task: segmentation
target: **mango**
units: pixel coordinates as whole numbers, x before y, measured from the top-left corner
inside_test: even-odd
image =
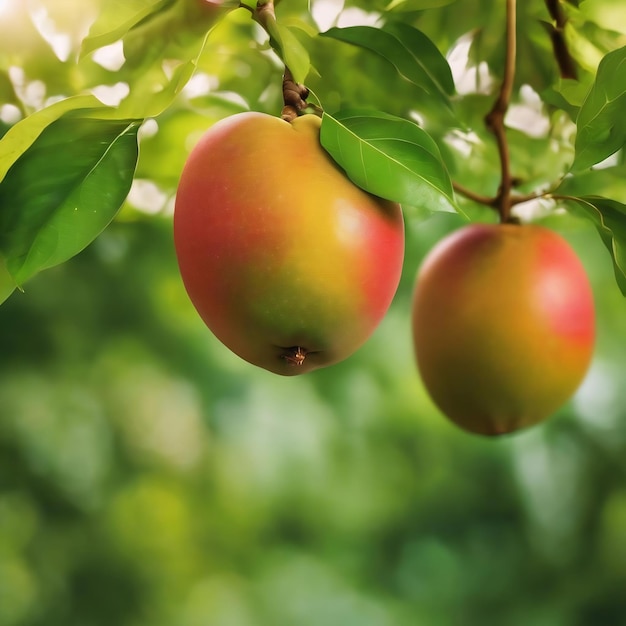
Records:
[[[483,435],[500,435],[533,425],[547,418],[569,399],[583,379],[592,358],[595,332],[593,295],[584,267],[567,241],[560,235],[540,225],[475,224],[464,227],[443,239],[430,251],[419,270],[415,285],[412,308],[413,339],[418,368],[427,391],[442,413],[464,430]]]
[[[241,359],[280,375],[296,375],[332,364],[347,358],[368,339],[387,311],[398,287],[404,255],[404,225],[400,205],[372,196],[353,184],[319,144],[321,118],[307,113],[290,123],[264,113],[242,112],[212,125],[193,148],[183,168],[177,191],[174,214],[174,241],[182,280],[193,305],[214,335]]]

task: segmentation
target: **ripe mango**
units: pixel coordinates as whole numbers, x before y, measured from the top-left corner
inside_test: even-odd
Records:
[[[547,228],[535,225],[474,224],[464,227],[440,241],[427,256],[418,274],[414,292],[412,316],[414,344],[418,367],[425,386],[435,403],[446,416],[465,430],[486,435],[504,434],[540,422],[566,402],[581,382],[589,366],[594,346],[594,308],[592,291],[583,266],[566,240]]]
[[[404,227],[400,205],[370,195],[353,184],[319,144],[320,117],[305,114],[290,123],[263,113],[247,112],[230,116],[211,127],[194,147],[182,171],[177,192],[174,215],[174,240],[182,279],[191,300],[203,320],[219,340],[246,361],[281,375],[299,374],[343,360],[365,342],[386,313],[399,283],[404,251]]]

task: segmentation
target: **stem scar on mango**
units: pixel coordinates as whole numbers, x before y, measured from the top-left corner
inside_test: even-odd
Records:
[[[303,364],[306,357],[307,351],[299,346],[286,349],[286,352],[281,356],[291,365],[296,366],[300,366]]]

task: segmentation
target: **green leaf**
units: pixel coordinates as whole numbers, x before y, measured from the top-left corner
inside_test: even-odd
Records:
[[[560,79],[558,83],[549,87],[542,91],[541,96],[544,102],[566,112],[572,120],[576,120],[579,114],[580,109],[590,89],[590,84],[585,85],[582,80],[564,79]]]
[[[623,112],[626,108],[626,46],[608,54],[603,58],[599,66],[595,81],[581,108],[577,119],[576,154],[572,169],[579,171],[600,162],[613,154],[623,146],[626,141],[626,117]]]
[[[279,37],[280,52],[279,53],[285,65],[291,72],[296,82],[303,83],[310,69],[310,60],[309,55],[305,47],[293,32],[291,27],[284,25],[279,22],[277,26]]]
[[[577,64],[586,71],[595,74],[604,55],[607,51],[612,49],[618,44],[612,45],[608,50],[602,42],[601,42],[584,28],[579,27],[573,20],[568,20],[565,25],[563,32],[566,47]]]
[[[425,46],[426,36],[420,33],[418,42],[407,48],[406,41],[410,37],[409,32],[420,32],[408,26],[402,30],[403,34],[401,41],[395,33],[369,26],[353,26],[344,28],[333,27],[321,35],[355,45],[373,52],[390,62],[403,77],[424,91],[431,97],[443,104],[449,109],[451,105],[448,95],[453,92],[453,86],[446,79],[441,83],[439,74],[433,74],[424,60],[419,55],[419,49]],[[431,43],[428,47],[430,57],[435,44]],[[441,56],[442,62],[448,64]],[[386,28],[392,29],[390,25]]]
[[[587,195],[591,189],[596,195],[613,199],[619,202],[626,203],[626,166],[622,164],[617,166],[588,169],[574,175],[568,175],[558,187],[558,193],[562,195],[578,197]]]
[[[383,30],[395,36],[401,43],[413,56],[416,62],[422,67],[424,71],[443,93],[450,95],[454,94],[455,88],[452,72],[447,60],[442,54],[437,47],[424,33],[404,22],[392,21],[384,25]]]
[[[626,30],[626,5],[622,2],[598,2],[598,0],[586,0],[580,4],[581,15],[586,19],[595,23],[608,31],[623,32]]]
[[[195,60],[190,60],[178,66],[172,73],[171,77],[162,81],[160,85],[151,92],[147,82],[143,85],[137,84],[128,97],[115,109],[110,109],[110,115],[99,114],[98,117],[109,119],[136,119],[152,117],[156,117],[166,110],[185,86],[193,75],[197,67]]]
[[[457,1],[455,0],[393,0],[386,8],[387,11],[395,10],[400,11],[410,11],[423,10],[442,7]]]
[[[597,196],[584,196],[577,198],[571,196],[568,200],[575,202],[584,215],[594,223],[603,241],[612,257],[616,281],[622,293],[626,297],[626,205],[611,199]]]
[[[175,0],[107,0],[102,6],[102,11],[98,18],[91,27],[88,36],[83,42],[80,56],[84,56],[101,47],[114,43],[123,37],[133,28],[151,15],[159,12]]]
[[[223,16],[240,5],[233,0],[217,0],[213,2],[194,0],[134,0],[129,6],[117,12],[113,10],[115,3],[107,4],[100,18],[91,30],[97,32],[84,41],[81,67],[84,74],[90,75],[94,62],[86,57],[87,53],[101,46],[121,39],[123,43],[124,62],[117,72],[110,73],[109,78],[113,83],[125,82],[130,87],[130,92],[117,107],[99,111],[95,116],[104,119],[137,119],[158,116],[168,107],[187,83],[195,71],[210,32]],[[99,81],[90,86],[100,86]]]
[[[199,137],[210,126],[219,120],[234,114],[248,110],[240,103],[236,103],[220,97],[214,92],[193,100],[193,108],[172,107],[159,118],[159,127],[158,132],[142,138],[141,145],[141,152],[135,177],[151,180],[159,185],[162,189],[174,191],[177,185],[180,173],[189,154],[189,137]]]
[[[0,304],[7,300],[8,298],[13,292],[17,286],[13,278],[6,267],[6,262],[0,255]]]
[[[17,104],[19,100],[15,92],[15,88],[7,70],[0,68],[0,102],[3,104]]]
[[[47,127],[32,145],[13,165],[0,185],[0,251],[6,261],[6,267],[16,283],[20,285],[41,270],[66,261],[87,246],[112,220],[130,190],[137,158],[137,132],[139,124],[135,121],[108,121],[84,118],[64,117]]]
[[[116,76],[116,80],[126,80],[130,87],[130,94],[123,100],[118,108],[117,119],[136,119],[157,116],[165,110],[188,82],[195,70],[211,30],[225,14],[234,8],[228,1],[210,5],[201,2],[182,0],[173,0],[128,31],[123,39],[125,62]]]
[[[451,181],[436,144],[428,134],[413,122],[375,111],[348,110],[333,117],[325,113],[322,119],[321,134],[321,144],[345,171],[353,182],[374,195],[411,206],[424,207],[430,210],[454,210],[454,195]]]
[[[272,13],[267,13],[262,16],[259,22],[269,35],[271,47],[285,65],[291,72],[296,82],[303,83],[310,69],[310,60],[308,52],[304,46],[293,31],[293,27],[282,22],[278,22]]]
[[[0,141],[0,183],[9,169],[17,160],[33,143],[46,127],[68,112],[83,108],[102,107],[102,103],[94,96],[90,95],[69,97],[32,114],[19,122],[9,129]]]

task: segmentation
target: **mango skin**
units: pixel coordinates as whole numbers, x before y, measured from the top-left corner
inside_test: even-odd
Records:
[[[414,347],[421,378],[433,401],[448,418],[465,430],[482,435],[498,435],[511,432],[540,422],[566,402],[582,381],[592,358],[595,333],[595,317],[592,291],[583,266],[569,244],[559,235],[543,227],[534,225],[476,225],[464,227],[440,241],[427,256],[417,276],[412,307]]]
[[[225,119],[212,126],[194,147],[181,173],[174,210],[174,241],[182,278],[190,299],[206,324],[220,341],[246,361],[281,375],[299,374],[343,360],[365,342],[386,313],[399,283],[404,253],[404,226],[400,205],[371,196],[352,183],[319,145],[320,118],[307,114],[290,123],[262,113],[246,112]],[[299,347],[306,356],[299,365],[295,357]]]

